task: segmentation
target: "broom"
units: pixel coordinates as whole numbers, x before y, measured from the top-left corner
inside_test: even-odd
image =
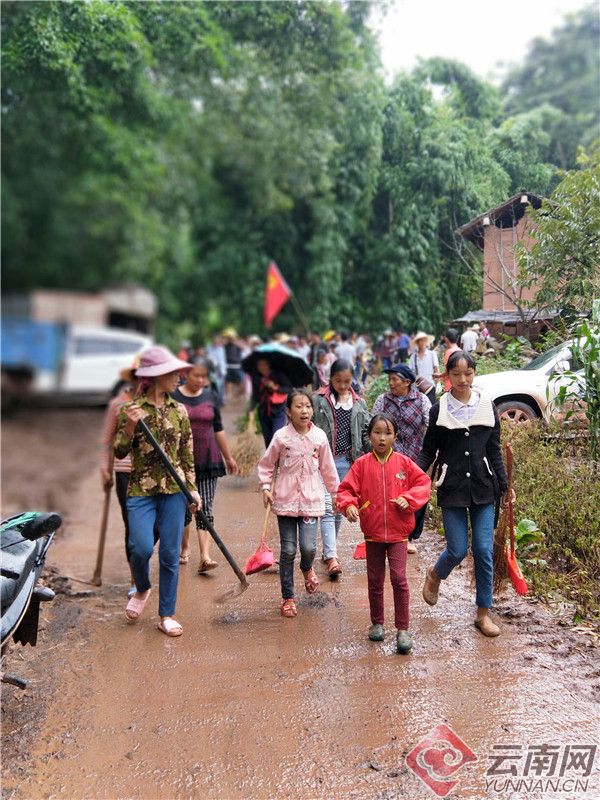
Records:
[[[366,559],[366,542],[362,541],[357,545],[354,553],[353,558],[357,560]]]
[[[275,562],[273,551],[267,546],[266,537],[272,502],[268,502],[266,511],[264,526],[260,543],[256,551],[247,559],[244,570],[246,575],[253,574],[264,570],[272,566]],[[271,492],[273,491],[277,469],[276,464],[271,484]]]
[[[253,420],[251,415],[249,422],[245,430],[237,438],[231,448],[232,455],[238,466],[238,475],[241,477],[247,477],[253,474],[263,453],[263,449],[261,441],[257,434],[252,430]]]
[[[506,557],[506,561],[508,574],[517,594],[525,596],[528,592],[527,584],[523,576],[515,555],[514,524],[512,490],[513,456],[511,444],[506,443],[507,463],[509,502],[509,519],[510,541],[510,548],[505,547]]]
[[[356,560],[366,559],[366,543],[363,539],[363,541],[359,543],[356,547],[353,557]],[[366,502],[359,510],[359,513],[370,503]]]
[[[493,552],[493,590],[494,594],[498,594],[503,587],[508,577],[506,550],[506,545],[509,522],[509,512],[508,507],[501,509],[496,529],[494,533]]]

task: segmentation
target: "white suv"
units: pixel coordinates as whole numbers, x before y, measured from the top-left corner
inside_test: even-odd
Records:
[[[501,419],[517,422],[525,422],[540,418],[548,422],[552,419],[560,419],[563,415],[563,410],[555,400],[562,386],[566,387],[570,405],[584,395],[583,365],[578,363],[572,352],[571,341],[553,348],[533,360],[521,369],[488,374],[475,377],[474,387],[480,389],[493,399]]]
[[[59,391],[66,393],[76,393],[98,395],[108,398],[110,394],[115,392],[120,382],[119,372],[132,366],[135,356],[140,352],[153,344],[152,338],[138,332],[113,328],[73,326],[68,335],[63,360],[60,367]]]

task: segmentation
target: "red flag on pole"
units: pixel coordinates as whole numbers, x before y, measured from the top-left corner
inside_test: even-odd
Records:
[[[276,264],[272,260],[268,267],[265,294],[264,317],[265,324],[267,328],[271,327],[272,322],[283,307],[291,295],[291,291]]]

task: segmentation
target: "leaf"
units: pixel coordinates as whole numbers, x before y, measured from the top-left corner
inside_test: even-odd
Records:
[[[539,529],[535,522],[529,519],[521,519],[517,527],[516,531],[529,532],[538,531]]]

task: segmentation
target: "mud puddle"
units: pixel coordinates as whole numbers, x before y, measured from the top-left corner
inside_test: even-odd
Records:
[[[50,607],[43,607],[46,620],[38,648],[14,648],[9,667],[31,681],[25,693],[9,686],[3,689],[3,791],[5,798],[90,798],[164,800],[175,798],[425,798],[437,796],[407,765],[406,757],[436,725],[446,724],[475,757],[445,778],[456,782],[449,798],[597,797],[599,756],[589,776],[569,765],[567,747],[597,743],[600,660],[592,637],[563,626],[541,606],[516,597],[509,588],[496,604],[503,635],[491,641],[473,627],[474,611],[470,564],[463,565],[442,588],[438,605],[430,609],[419,596],[425,569],[443,545],[435,532],[425,532],[416,555],[409,558],[413,651],[408,657],[395,654],[391,590],[386,586],[386,642],[369,643],[365,562],[351,559],[360,535],[358,527],[344,523],[339,544],[344,575],[331,583],[318,563],[321,591],[309,598],[297,580],[298,617],[282,619],[278,577],[274,569],[251,577],[249,590],[228,605],[217,606],[212,599],[238,580],[215,546],[212,553],[221,566],[207,577],[196,575],[197,550],[181,572],[177,616],[185,630],[181,639],[169,639],[157,630],[157,592],[149,601],[141,621],[130,626],[123,617],[128,581],[117,502],[113,499],[101,588],[71,580]],[[12,418],[3,424],[3,509],[10,511],[24,502],[27,475],[37,475],[37,498],[51,493],[67,509],[64,531],[48,555],[56,573],[90,579],[94,569],[102,499],[97,472],[95,445],[102,415],[95,412],[52,411],[53,434],[41,442],[34,455],[22,452],[22,436],[41,436],[49,420]],[[219,480],[215,509],[217,529],[241,565],[258,544],[264,512],[253,478]],[[581,779],[576,792],[547,793],[551,762],[543,770],[533,758],[543,744],[554,748],[556,778],[566,757],[564,779]],[[512,781],[534,778],[547,782],[506,788],[507,775],[490,775],[498,753],[513,755],[501,768],[514,767]],[[275,523],[270,524],[270,539],[277,555]],[[467,751],[453,739],[454,757]],[[239,412],[235,409],[225,415],[228,425]],[[6,471],[8,453],[16,469]]]

